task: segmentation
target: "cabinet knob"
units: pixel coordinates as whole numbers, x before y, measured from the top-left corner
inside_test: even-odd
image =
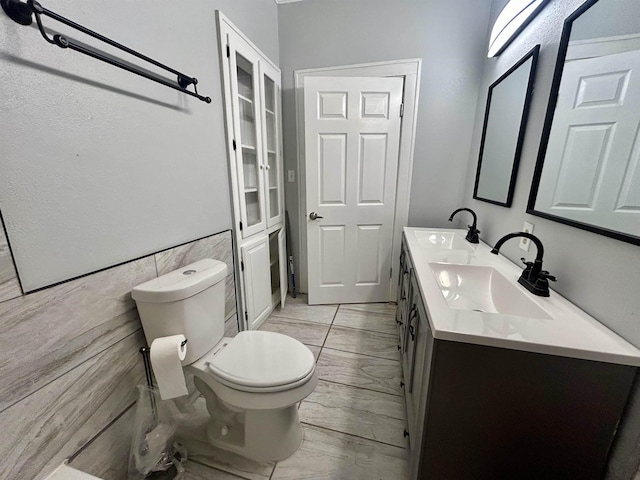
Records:
[[[399,344],[397,347],[397,350],[401,350],[401,346]]]
[[[409,437],[409,432],[405,429],[404,428],[403,435],[405,438]]]
[[[267,164],[265,167],[267,170],[270,170],[271,166]]]

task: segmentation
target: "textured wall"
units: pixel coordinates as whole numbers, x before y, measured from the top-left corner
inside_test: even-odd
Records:
[[[545,247],[545,267],[559,278],[552,286],[556,291],[635,345],[640,347],[640,297],[637,292],[640,281],[640,247],[530,215],[525,213],[554,71],[560,37],[564,19],[582,4],[583,0],[551,1],[545,8],[507,49],[497,58],[485,60],[471,151],[467,169],[467,177],[463,203],[477,211],[482,239],[491,245],[506,233],[521,230],[525,220],[535,224],[534,233],[541,239]],[[535,85],[512,207],[508,209],[472,199],[487,91],[490,85],[538,42],[541,46]],[[640,394],[636,394],[621,429],[609,474],[613,478],[628,479],[630,466],[637,466],[640,453]],[[509,241],[500,251],[517,263],[524,253],[518,249],[518,241]],[[491,18],[495,20],[506,0],[493,0]],[[526,256],[533,257],[533,251]]]
[[[474,0],[407,0],[391,2],[384,0],[307,0],[302,2],[286,3],[278,6],[280,45],[280,65],[282,71],[285,169],[297,169],[297,151],[293,78],[293,70],[410,58],[423,58],[409,219],[409,225],[420,226],[445,225],[450,212],[457,207],[462,193],[476,106],[479,82],[487,37],[489,2]],[[298,210],[297,183],[286,183],[286,205],[291,223],[291,241],[298,266],[300,258],[298,228],[306,213]]]
[[[230,228],[231,216],[215,9],[220,9],[274,59],[278,60],[277,10],[273,0],[194,0],[188,3],[160,0],[101,2],[49,0],[46,7],[198,79],[200,93],[213,97],[210,106],[193,98],[75,52],[47,44],[36,28],[19,26],[0,12],[0,127],[4,133],[0,140],[2,183],[0,187],[0,204],[23,289],[29,291]],[[144,63],[44,17],[44,24],[113,55],[156,70]]]
[[[0,12],[0,125],[4,133],[0,139],[0,206],[5,228],[0,229],[0,421],[2,425],[0,479],[42,479],[65,459],[80,452],[128,410],[136,399],[135,385],[145,382],[139,349],[145,342],[130,288],[165,272],[205,257],[221,258],[230,266],[226,283],[226,333],[233,336],[237,331],[231,232],[231,214],[215,9],[220,9],[272,58],[278,60],[277,7],[272,0],[195,0],[189,3],[164,0],[98,2],[49,0],[45,6],[199,79],[200,92],[213,98],[211,106],[79,54],[46,44],[36,29],[17,25]],[[114,432],[111,438],[128,450],[129,437]],[[27,294],[36,288],[80,275],[84,276]],[[127,459],[109,455],[115,469]],[[86,40],[74,31],[70,37]],[[45,18],[45,24],[60,26]]]

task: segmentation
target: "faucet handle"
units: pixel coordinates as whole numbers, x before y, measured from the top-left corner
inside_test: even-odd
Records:
[[[527,260],[523,257],[521,257],[521,260],[525,266],[526,265],[529,269],[530,268],[532,267],[534,263],[530,261],[525,261]]]
[[[558,279],[554,276],[549,274],[549,271],[542,270],[539,275],[540,278],[542,278],[556,282],[557,280]]]

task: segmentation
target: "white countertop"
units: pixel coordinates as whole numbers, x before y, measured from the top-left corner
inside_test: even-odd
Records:
[[[532,294],[516,282],[525,268],[516,265],[502,255],[494,255],[490,253],[491,248],[482,242],[478,245],[468,244],[476,249],[473,253],[462,250],[447,250],[420,245],[415,232],[456,232],[464,239],[467,230],[457,229],[433,229],[406,227],[404,233],[416,277],[425,306],[434,338],[439,339],[589,360],[636,366],[640,366],[640,351],[631,344],[551,289],[550,297],[540,297]],[[496,269],[549,315],[546,319],[454,309],[450,308],[430,267],[428,262],[489,266]],[[535,245],[529,253],[523,252],[528,260],[535,258]],[[553,273],[553,265],[546,265],[542,267]],[[509,241],[517,242],[517,238]]]

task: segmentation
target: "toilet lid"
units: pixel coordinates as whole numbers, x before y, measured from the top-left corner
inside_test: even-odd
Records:
[[[210,371],[221,379],[239,386],[258,388],[276,387],[295,383],[309,376],[315,370],[315,359],[313,353],[301,342],[285,335],[273,332],[259,331],[243,331],[238,334],[228,345],[219,352],[209,364]]]

